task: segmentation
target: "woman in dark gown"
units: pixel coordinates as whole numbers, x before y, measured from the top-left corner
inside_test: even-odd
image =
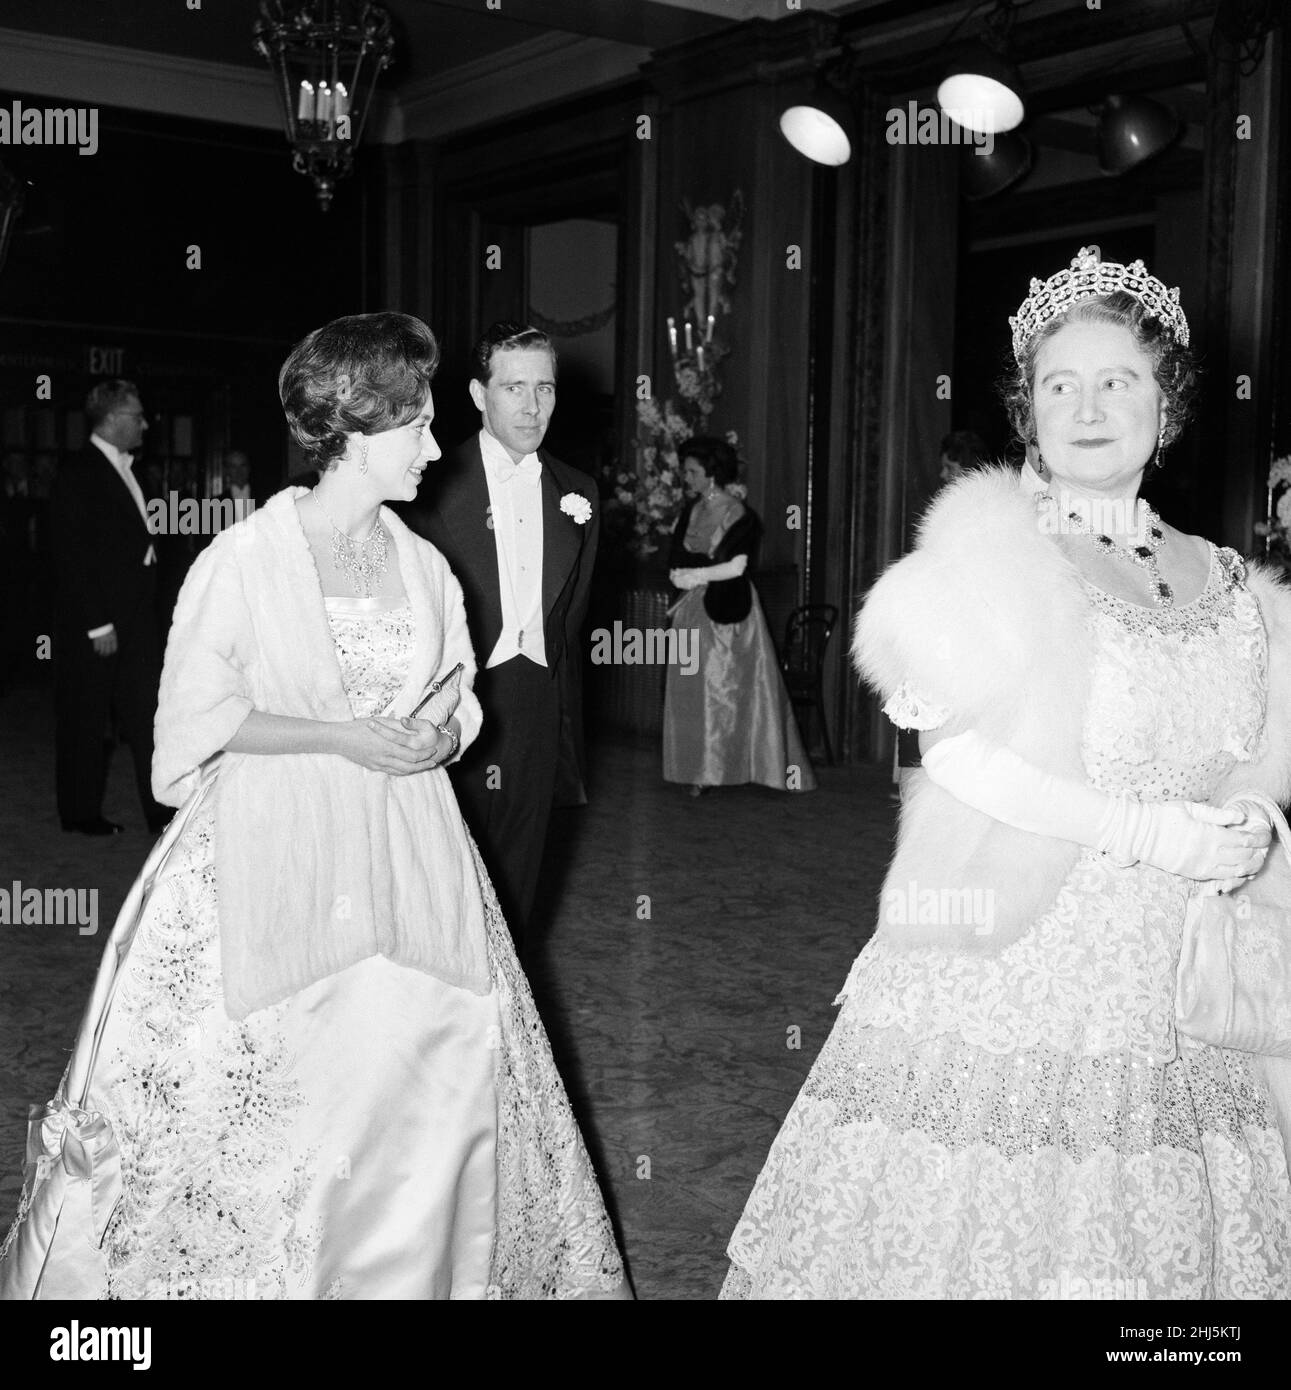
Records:
[[[696,436],[679,451],[688,488],[694,495],[677,521],[670,553],[670,580],[683,594],[672,611],[679,651],[694,652],[697,659],[668,667],[663,740],[664,780],[690,785],[693,796],[710,786],[756,783],[789,791],[813,790],[816,784],[795,720],[757,593],[746,574],[763,528],[756,514],[728,490],[739,472],[735,450],[724,440]]]

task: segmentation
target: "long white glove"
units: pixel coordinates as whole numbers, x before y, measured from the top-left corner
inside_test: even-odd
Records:
[[[1270,841],[1267,823],[1255,817],[1248,826],[1242,808],[1219,808],[1186,801],[1141,804],[1128,793],[1110,794],[1075,780],[1047,773],[1008,749],[970,731],[939,741],[921,760],[931,780],[961,801],[1002,822],[1028,832],[1069,840],[1101,850],[1124,867],[1140,861],[1197,880],[1230,880],[1247,878],[1261,867]]]
[[[670,572],[670,580],[676,588],[689,589],[711,582],[718,582],[742,576],[747,568],[749,557],[745,554],[738,554],[730,560],[707,567],[683,568],[675,569]]]

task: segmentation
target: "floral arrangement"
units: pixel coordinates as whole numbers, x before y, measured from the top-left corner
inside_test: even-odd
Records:
[[[1256,535],[1263,538],[1265,559],[1282,566],[1287,572],[1291,574],[1291,455],[1273,459],[1268,478],[1268,511],[1266,520],[1255,525]]]
[[[665,548],[686,498],[679,447],[692,436],[708,433],[707,424],[718,388],[712,368],[724,353],[709,351],[709,368],[699,371],[692,358],[680,358],[676,368],[678,399],[657,400],[653,396],[637,402],[637,428],[635,469],[610,472],[612,494],[606,501],[607,518],[617,521],[627,548],[637,559],[644,559]],[[748,492],[742,483],[732,483],[727,490],[741,499]],[[725,439],[738,450],[738,435],[727,430]]]

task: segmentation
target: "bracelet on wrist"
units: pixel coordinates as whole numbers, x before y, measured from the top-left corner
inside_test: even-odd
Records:
[[[450,751],[439,761],[444,762],[450,761],[458,752],[460,748],[460,736],[450,725],[446,724],[436,725],[437,731],[447,736],[451,741]]]

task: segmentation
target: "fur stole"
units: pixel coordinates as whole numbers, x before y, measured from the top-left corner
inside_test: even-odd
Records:
[[[288,489],[214,540],[194,564],[181,591],[166,651],[157,712],[153,781],[158,799],[176,806],[189,794],[199,766],[219,754],[219,775],[214,787],[216,880],[226,1009],[239,1019],[376,953],[482,995],[490,989],[481,886],[446,770],[439,768],[410,777],[390,777],[329,754],[256,755],[221,752],[250,711],[340,722],[353,718],[310,549],[294,507],[304,489]],[[416,629],[407,679],[387,712],[399,716],[411,710],[429,681],[463,661],[459,717],[464,748],[480,730],[480,709],[471,687],[476,670],[459,586],[442,555],[383,508]]]
[[[858,670],[884,700],[935,708],[935,725],[953,733],[971,727],[1049,772],[1085,781],[1081,737],[1093,660],[1087,600],[1077,570],[1037,525],[1031,487],[1011,468],[990,468],[960,479],[940,493],[919,527],[916,549],[886,571],[872,588],[856,620],[852,652]],[[931,945],[987,953],[1002,951],[1049,908],[1081,849],[1075,844],[1016,830],[958,802],[918,771],[903,808],[894,858],[885,880],[876,935],[909,948]],[[1251,565],[1247,580],[1260,605],[1269,639],[1269,697],[1263,749],[1255,761],[1236,765],[1215,793],[1218,804],[1245,787],[1256,787],[1284,803],[1291,792],[1291,592],[1259,566]],[[967,905],[970,893],[986,893],[993,907],[991,924],[915,925],[883,905],[916,903],[926,888]]]

